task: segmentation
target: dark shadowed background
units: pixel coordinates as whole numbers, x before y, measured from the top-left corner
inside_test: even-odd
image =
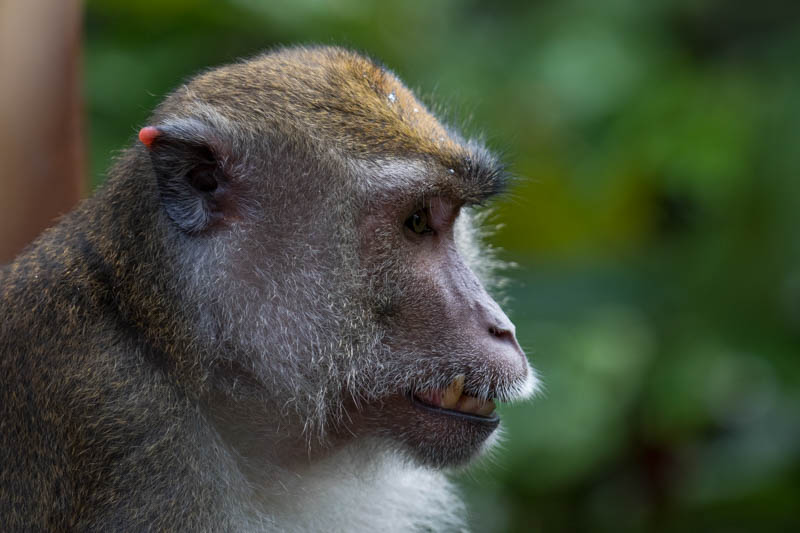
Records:
[[[490,2],[446,0],[426,2],[203,0],[103,0],[86,5],[84,67],[91,184],[99,184],[115,152],[131,141],[161,97],[194,72],[281,44],[312,43],[350,45],[382,60],[429,103],[444,103],[447,118],[505,153],[514,173],[522,178],[509,196],[497,203],[492,223],[502,225],[491,240],[519,267],[511,272],[510,309],[522,344],[545,382],[544,394],[530,404],[501,407],[507,441],[492,459],[460,476],[477,531],[790,531],[800,527],[800,161],[800,4],[795,2],[587,0]]]

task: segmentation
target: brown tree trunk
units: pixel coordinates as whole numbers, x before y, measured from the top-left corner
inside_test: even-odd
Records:
[[[0,0],[0,264],[10,260],[58,216],[70,210],[85,193],[85,149],[83,139],[82,64],[82,0]]]

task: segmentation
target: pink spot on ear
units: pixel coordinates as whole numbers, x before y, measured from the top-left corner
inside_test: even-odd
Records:
[[[156,138],[160,133],[156,127],[148,126],[141,129],[138,135],[139,139],[146,147],[150,148]]]

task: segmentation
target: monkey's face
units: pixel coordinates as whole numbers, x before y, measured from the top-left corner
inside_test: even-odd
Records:
[[[203,74],[172,96],[156,114],[155,123],[140,132],[168,220],[198,252],[181,255],[189,289],[180,297],[198,320],[193,336],[204,340],[223,395],[232,406],[224,414],[239,433],[253,439],[270,430],[294,438],[365,435],[391,440],[423,463],[439,466],[458,464],[476,456],[499,427],[494,403],[526,397],[535,389],[535,377],[515,337],[515,328],[475,275],[486,253],[471,236],[465,211],[503,189],[505,174],[501,165],[478,143],[465,141],[440,124],[398,79],[381,67],[353,53],[338,49],[288,49]]]
[[[361,258],[372,293],[377,320],[383,327],[385,352],[375,371],[375,379],[382,383],[383,396],[366,406],[364,418],[370,430],[400,443],[418,460],[437,467],[458,464],[473,458],[484,448],[499,425],[499,417],[495,412],[495,402],[513,400],[531,395],[537,381],[516,339],[514,326],[473,272],[466,258],[480,252],[468,238],[469,221],[459,220],[464,202],[454,191],[440,190],[401,201],[375,202],[361,222]]]

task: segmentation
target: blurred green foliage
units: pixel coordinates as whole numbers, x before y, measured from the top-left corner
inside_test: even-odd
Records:
[[[493,240],[518,265],[509,294],[521,341],[544,379],[545,391],[535,402],[503,408],[507,442],[486,465],[460,475],[477,531],[797,531],[800,526],[800,240],[800,86],[800,5],[792,1],[630,0],[371,2],[363,1],[155,0],[123,1],[99,0],[88,3],[86,22],[86,69],[94,182],[100,181],[114,151],[128,143],[161,97],[194,72],[280,44],[317,42],[355,47],[381,59],[431,102],[444,102],[449,117],[506,154],[521,182],[497,207],[493,220],[502,225]]]

